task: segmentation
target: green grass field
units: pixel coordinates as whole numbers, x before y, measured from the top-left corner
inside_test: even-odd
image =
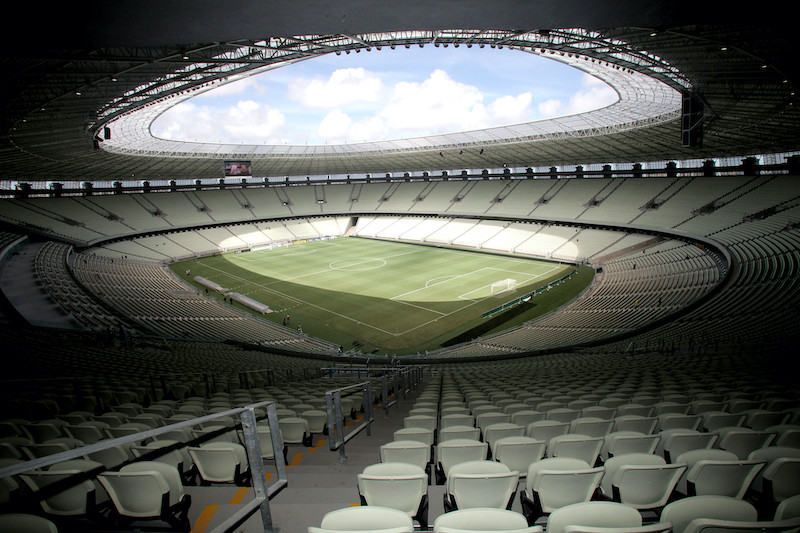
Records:
[[[173,264],[174,271],[188,281],[197,275],[269,306],[272,312],[264,316],[278,324],[289,315],[291,328],[301,325],[304,333],[342,345],[347,350],[354,346],[365,352],[405,354],[435,349],[454,336],[469,330],[482,322],[482,314],[570,272],[576,267],[518,257],[407,243],[353,238],[338,238],[265,250],[223,254]],[[559,300],[568,301],[588,284],[584,274],[582,281],[562,283],[568,293]],[[492,284],[507,279],[516,280],[516,289],[492,294]]]

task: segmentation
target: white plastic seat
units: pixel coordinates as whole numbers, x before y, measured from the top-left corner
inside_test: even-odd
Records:
[[[673,533],[673,528],[671,522],[656,522],[658,523],[644,524],[640,526],[622,527],[618,526],[608,527],[604,527],[580,525],[568,525],[563,528],[564,533]]]
[[[792,457],[781,457],[770,462],[768,466],[763,470],[763,480],[762,495],[765,500],[775,505],[793,496],[800,494],[800,458]]]
[[[585,435],[569,433],[552,437],[548,443],[547,450],[548,457],[571,457],[581,459],[591,466],[593,466],[597,460],[604,442],[603,437],[592,437]]]
[[[519,479],[519,473],[511,470],[501,463],[493,461],[469,461],[456,464],[449,469],[444,496],[445,513],[455,509],[482,507],[505,509],[509,508],[516,490]]]
[[[769,446],[776,436],[775,432],[765,431],[758,431],[743,427],[718,428],[719,438],[715,445],[716,447],[730,451],[737,455],[741,459],[746,459],[751,452],[757,449]]]
[[[436,448],[437,465],[436,472],[437,483],[441,484],[445,482],[449,470],[453,465],[464,462],[478,460],[485,460],[488,455],[488,444],[481,441],[469,439],[451,439],[444,442],[440,442]]]
[[[415,415],[411,416],[406,416],[403,421],[405,428],[422,428],[434,431],[437,426],[437,421],[435,416],[425,415]]]
[[[395,509],[376,506],[362,506],[358,507],[349,507],[336,510],[327,513],[323,516],[320,527],[308,527],[308,533],[349,532],[366,531],[377,533],[414,533],[413,520],[406,514]]]
[[[566,526],[587,526],[619,529],[618,528],[640,527],[642,523],[641,514],[634,508],[616,502],[590,501],[565,506],[555,510],[549,516],[547,526],[547,533],[565,533]]]
[[[525,428],[516,424],[509,422],[501,422],[492,424],[483,428],[483,440],[488,443],[490,450],[494,450],[494,443],[501,438],[512,436],[523,436],[525,433]]]
[[[233,483],[240,486],[244,485],[249,474],[249,467],[246,452],[243,446],[235,443],[217,442],[212,442],[196,447],[189,447],[189,453],[196,467],[201,479],[201,484],[222,483]]]
[[[305,419],[297,416],[288,416],[284,417],[279,417],[278,423],[284,444],[295,444],[310,445],[309,439],[310,433],[308,423]]]
[[[545,420],[545,414],[539,411],[525,408],[527,409],[517,411],[511,414],[511,422],[527,428],[530,423],[541,420]]]
[[[435,435],[434,430],[425,428],[413,427],[405,427],[394,431],[393,436],[394,440],[414,440],[432,446],[434,443],[434,437]]]
[[[559,422],[569,423],[573,420],[582,416],[581,410],[565,407],[559,407],[547,411],[547,419]]]
[[[511,418],[509,414],[498,411],[490,411],[479,414],[475,416],[476,425],[483,433],[488,426],[500,423],[509,423]]]
[[[714,495],[743,498],[756,476],[766,465],[766,461],[740,460],[731,453],[723,450],[715,450],[695,450],[684,453],[677,458],[677,462],[683,462],[687,464],[687,470],[676,487],[677,491],[688,496],[703,495]],[[715,452],[721,452],[733,457],[715,457]]]
[[[165,521],[177,530],[188,531],[190,527],[188,513],[191,503],[190,495],[184,493],[179,473],[175,468],[163,463],[144,461],[126,465],[118,472],[106,472],[99,475],[98,479],[110,496],[119,520],[123,522],[157,519]]]
[[[601,448],[600,457],[604,462],[613,456],[631,453],[644,453],[651,454],[655,453],[657,446],[661,439],[661,435],[651,435],[633,431],[616,431],[605,436],[603,444]]]
[[[800,448],[776,446],[770,446],[754,450],[748,455],[748,459],[753,460],[766,461],[767,465],[755,478],[751,486],[754,492],[759,494],[763,492],[763,476],[764,472],[775,460],[783,458],[795,458],[800,459]]]
[[[454,425],[456,426],[441,427],[438,432],[438,442],[441,443],[447,440],[456,439],[463,439],[480,440],[480,430],[476,427],[464,425]]]
[[[662,454],[668,462],[689,450],[710,448],[717,442],[719,435],[716,433],[700,433],[700,431],[683,428],[676,428],[669,430],[665,430],[659,433],[661,440],[656,449],[656,453]]]
[[[427,516],[428,512],[427,490],[428,484],[428,474],[420,467],[407,463],[381,463],[368,466],[357,476],[357,484],[360,495],[366,505],[385,507],[399,510],[418,521],[424,531],[428,526]]]
[[[658,424],[658,417],[645,417],[638,415],[623,415],[615,418],[612,432],[623,431],[634,431],[646,434],[653,434],[655,431]]]
[[[744,533],[751,532],[792,532],[796,533],[800,527],[800,519],[792,519],[781,521],[738,521],[722,519],[699,518],[692,521],[684,531],[687,533],[735,533],[740,532]]]
[[[558,422],[551,420],[541,420],[530,423],[526,429],[526,436],[549,443],[550,439],[555,436],[566,434],[569,429],[569,423],[562,422]]]
[[[580,417],[570,421],[570,426],[569,433],[580,434],[587,435],[591,437],[603,437],[611,432],[614,422],[611,420],[606,420],[596,417]]]
[[[671,497],[675,487],[687,467],[685,463],[671,463],[662,465],[624,464],[619,467],[612,479],[612,489],[615,500],[640,510],[650,510],[662,508]]]
[[[0,531],[7,533],[58,533],[58,529],[55,523],[41,516],[22,513],[8,513],[6,514],[0,514]]]
[[[702,413],[702,421],[701,425],[705,432],[712,432],[720,428],[725,427],[742,426],[745,420],[745,415],[740,413],[731,413],[724,411],[709,411]]]
[[[401,440],[387,443],[380,446],[380,454],[381,462],[404,462],[416,465],[423,469],[427,469],[431,459],[431,446],[418,441],[405,441]]]
[[[645,405],[638,403],[628,403],[618,406],[616,409],[617,416],[635,415],[645,417],[652,417],[654,410],[654,406],[650,405]]]
[[[655,454],[645,453],[630,453],[626,454],[622,454],[611,457],[604,463],[605,472],[599,488],[601,493],[605,498],[614,499],[613,482],[618,470],[624,465],[642,465],[661,466],[667,464],[663,457]]]
[[[57,483],[65,486],[64,490],[46,496],[39,500],[42,510],[48,515],[64,517],[86,516],[95,509],[96,497],[96,487],[90,479],[81,479],[84,471],[77,469],[51,471],[32,471],[19,475],[20,479],[24,482],[33,493],[45,492],[49,486]],[[78,480],[73,483],[69,479]]]
[[[300,417],[306,421],[309,433],[319,435],[323,434],[325,432],[327,425],[327,412],[319,409],[308,409],[300,412]]]
[[[675,413],[666,413],[657,416],[659,420],[658,429],[660,431],[671,429],[690,429],[697,430],[702,422],[702,417],[699,415],[694,415]]]
[[[542,533],[543,529],[541,526],[528,526],[525,517],[519,513],[505,509],[481,508],[470,508],[454,510],[437,517],[433,525],[433,533],[490,533],[494,532],[517,533]]]
[[[673,525],[674,533],[683,533],[695,518],[717,518],[748,521],[757,519],[758,514],[756,508],[749,502],[739,499],[722,496],[707,496],[695,496],[681,499],[671,502],[664,507],[660,515],[661,521],[670,521]]]
[[[499,439],[494,442],[492,454],[493,459],[506,465],[512,470],[516,470],[520,473],[520,477],[525,477],[531,463],[538,461],[544,456],[546,449],[546,443],[532,438],[521,435],[504,437]]]
[[[541,517],[567,505],[588,501],[592,498],[600,483],[605,469],[601,467],[592,467],[581,459],[556,457],[557,458],[545,458],[530,465],[527,472],[525,487],[520,496],[523,513],[531,526]]]
[[[470,427],[474,426],[474,419],[472,415],[467,412],[461,413],[453,413],[443,414],[440,420],[440,428],[447,428],[455,426],[466,426]]]

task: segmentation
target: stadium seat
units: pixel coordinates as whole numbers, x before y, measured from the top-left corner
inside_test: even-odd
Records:
[[[587,463],[579,459],[555,457],[542,459],[531,464],[527,470],[525,487],[520,496],[521,507],[529,525],[533,525],[543,516],[549,514],[562,507],[576,503],[588,501],[592,499],[601,481],[604,471],[604,467],[592,467]]]
[[[454,465],[463,462],[477,460],[485,460],[488,455],[488,443],[473,439],[450,439],[438,444],[436,448],[436,482],[441,485],[445,483],[449,469]]]
[[[661,512],[660,521],[667,521],[673,524],[674,533],[684,533],[691,522],[698,518],[715,518],[731,520],[751,521],[757,519],[757,509],[750,503],[740,499],[721,496],[693,496],[668,503]]]
[[[58,533],[58,529],[55,523],[41,516],[31,514],[19,513],[9,513],[5,514],[0,514],[0,531],[7,533]]]
[[[453,510],[477,507],[484,507],[505,509],[510,507],[517,488],[519,473],[498,462],[484,460],[463,462],[452,466],[447,474],[447,479],[443,496],[445,512],[449,512]]]
[[[413,519],[405,513],[394,509],[375,506],[361,506],[344,508],[332,511],[325,514],[322,519],[319,527],[308,527],[308,533],[352,532],[361,531],[368,531],[376,533],[414,533]]]
[[[407,463],[395,463],[388,462],[367,466],[357,477],[357,484],[362,503],[367,505],[391,508],[400,510],[419,522],[420,526],[423,530],[428,529],[428,502],[427,498],[428,476],[424,470],[415,465]]]
[[[418,466],[424,470],[428,470],[431,459],[431,446],[420,441],[406,440],[388,442],[380,446],[380,452],[381,462],[406,462]]]
[[[552,437],[548,443],[547,450],[548,457],[571,457],[580,459],[593,467],[596,463],[604,442],[604,437],[592,437],[585,435],[568,433],[563,435],[559,435]]]
[[[691,450],[680,455],[675,461],[687,463],[687,470],[676,487],[676,491],[686,496],[705,495],[714,495],[743,498],[756,476],[766,466],[766,461],[742,461],[730,452],[714,449]]]
[[[459,509],[440,515],[433,523],[433,533],[488,533],[492,532],[523,533],[542,533],[543,529],[541,526],[528,526],[524,516],[514,511],[504,509],[482,508],[472,508],[468,509]]]
[[[634,508],[615,502],[589,501],[565,506],[553,511],[549,516],[547,524],[547,533],[564,533],[567,526],[584,526],[610,528],[616,531],[620,528],[633,528],[642,526],[642,518],[639,512]]]
[[[113,503],[117,519],[123,526],[139,520],[162,520],[177,530],[189,531],[191,525],[188,519],[188,514],[191,503],[191,497],[184,493],[179,474],[175,468],[163,463],[144,461],[124,466],[119,472],[106,472],[99,475],[98,479],[108,493]]]
[[[546,450],[546,443],[523,435],[501,437],[494,442],[492,455],[493,459],[506,465],[512,470],[518,471],[521,477],[525,477],[531,463],[538,461],[543,458]]]
[[[231,483],[242,487],[248,482],[250,471],[245,449],[241,444],[222,442],[211,442],[197,447],[189,447],[188,451],[199,474],[201,484],[206,485],[214,483]]]

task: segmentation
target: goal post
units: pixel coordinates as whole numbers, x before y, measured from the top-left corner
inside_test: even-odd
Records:
[[[509,278],[494,282],[490,286],[490,292],[491,296],[494,296],[503,293],[512,291],[516,289],[517,285],[517,280]]]

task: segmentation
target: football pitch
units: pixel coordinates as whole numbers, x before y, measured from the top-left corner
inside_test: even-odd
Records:
[[[301,327],[304,333],[342,345],[346,351],[354,347],[366,352],[383,353],[406,353],[436,348],[455,335],[467,331],[484,321],[483,314],[573,271],[575,266],[512,256],[417,244],[348,237],[301,243],[275,248],[209,256],[172,265],[174,270],[189,281],[197,275],[268,306],[271,310],[264,317],[279,324],[288,316],[291,328]],[[187,268],[191,276],[184,275]]]

